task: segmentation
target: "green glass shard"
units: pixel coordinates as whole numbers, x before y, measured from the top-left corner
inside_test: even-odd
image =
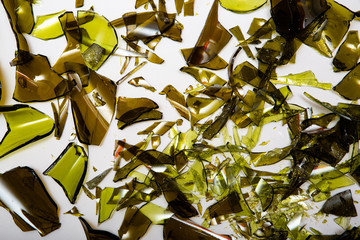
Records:
[[[360,97],[359,90],[358,92],[359,86],[359,80],[360,64],[359,64],[347,74],[334,88],[335,91],[345,98],[351,100],[358,100]]]
[[[218,20],[218,0],[215,0],[213,4],[201,34],[195,46],[191,51],[191,53],[189,56],[185,56],[184,51],[183,54],[189,66],[205,66],[205,64],[209,64],[206,67],[213,69],[219,69],[225,67],[222,65],[215,65],[215,61],[218,54],[221,51],[231,38],[231,34],[222,26]]]
[[[230,29],[228,30],[236,37],[240,44],[244,41],[245,41],[245,39],[241,30],[239,26],[237,26]],[[247,44],[246,43],[242,45],[243,48],[249,58],[255,59],[255,58]]]
[[[93,189],[107,176],[112,169],[113,168],[110,168],[104,171],[100,174],[87,182],[86,183],[86,184],[89,189]]]
[[[350,224],[350,217],[337,217],[339,218],[335,218],[334,221],[336,223],[345,230],[347,230],[349,228]]]
[[[229,10],[236,12],[240,12],[240,13],[244,12],[248,12],[253,11],[259,8],[264,5],[267,1],[268,0],[256,0],[252,1],[244,0],[220,0],[220,2],[221,6]]]
[[[8,129],[6,134],[1,141],[0,146],[0,158],[28,144],[36,141],[49,135],[53,132],[54,128],[54,124],[53,120],[46,115],[42,113],[37,110],[26,105],[15,105],[13,106],[0,106],[0,112],[3,113],[7,123]]]
[[[75,0],[75,8],[79,8],[83,6],[84,4],[84,0]]]
[[[47,57],[40,55],[31,55],[32,59],[26,63],[16,66],[16,83],[13,98],[18,101],[23,102],[46,101],[63,96],[71,91],[75,84],[74,82],[65,79],[60,76],[51,69]]]
[[[134,170],[138,167],[142,165],[142,162],[138,160],[132,160],[124,166],[117,170],[114,177],[113,181],[116,182],[124,179]]]
[[[216,203],[212,205],[208,208],[210,218],[214,218],[229,214],[242,212],[241,211],[243,210],[240,204],[240,199],[237,192],[233,192],[228,195],[228,196]]]
[[[150,202],[140,208],[139,211],[143,214],[155,225],[164,224],[165,221],[173,216],[173,213],[161,207]]]
[[[0,200],[1,206],[8,210],[17,226],[23,231],[37,230],[42,237],[57,229],[60,227],[58,212],[58,207],[46,190],[41,180],[34,170],[28,167],[17,167],[6,172],[0,175]]]
[[[341,192],[333,196],[326,201],[321,209],[321,212],[328,214],[332,214],[337,216],[350,217],[356,217],[357,215],[353,199],[351,194],[351,190],[347,190],[342,192]]]
[[[349,31],[347,37],[340,47],[333,60],[334,70],[334,71],[338,72],[339,71],[347,71],[352,69],[357,65],[360,55],[359,48],[360,42],[358,34],[358,31]]]
[[[141,115],[149,112],[159,107],[158,106],[154,101],[153,101],[147,98],[133,98],[119,97],[118,99],[117,108],[117,112],[115,118],[120,121],[118,121],[118,126],[121,130],[137,121],[141,116]]]
[[[196,122],[209,116],[213,113],[217,111],[221,106],[225,104],[225,101],[219,99],[215,99],[200,97],[193,96],[189,94],[186,99],[186,104],[188,107],[190,111],[192,116],[196,116],[196,119],[191,119],[191,121],[193,126]]]
[[[86,235],[87,240],[100,240],[98,239],[105,240],[116,240],[120,239],[115,235],[109,232],[102,230],[97,230],[92,228],[83,217],[79,217],[80,222],[83,228]]]
[[[268,209],[273,201],[274,193],[273,189],[269,183],[268,183],[263,179],[261,179],[258,183],[255,189],[255,192],[259,198],[262,206],[262,210],[264,211]]]
[[[115,111],[116,95],[116,86],[114,82],[107,78],[98,74],[94,71],[90,70],[89,83],[87,87],[81,89],[75,88],[71,94],[71,102],[73,117],[78,138],[83,143],[89,145],[100,145],[107,132],[113,117]],[[89,97],[89,95],[95,93],[105,104],[98,107],[97,98]]]
[[[158,56],[154,53],[148,50],[141,47],[137,44],[127,39],[128,38],[123,36],[121,37],[125,40],[129,47],[130,47],[135,51],[145,56],[147,60],[153,63],[160,64],[161,64],[165,61],[163,59]]]
[[[301,122],[301,127],[303,130],[307,128],[312,125],[316,125],[325,128],[329,125],[329,123],[336,119],[336,114],[332,113],[328,114],[326,114],[318,116],[313,116],[312,118],[306,119],[305,120]]]
[[[177,14],[180,14],[183,8],[184,2],[184,0],[173,0],[175,1],[176,11],[177,9]]]
[[[88,157],[85,151],[82,147],[77,145],[73,143],[69,143],[68,145],[55,161],[54,163],[47,168],[44,172],[44,174],[50,176],[57,182],[58,182],[63,189],[67,197],[72,204],[74,204],[78,195],[83,184],[87,168]]]
[[[271,82],[275,84],[282,84],[298,86],[307,86],[319,88],[326,90],[330,90],[333,86],[329,83],[320,83],[316,78],[313,72],[311,71],[307,71],[302,73],[294,74],[290,74],[286,76],[279,76],[275,79],[271,79]]]
[[[265,19],[259,18],[254,18],[251,23],[251,24],[247,33],[250,35],[254,35],[267,21]],[[272,34],[270,31],[270,33],[264,36],[261,37],[264,38],[270,39]]]
[[[117,188],[105,187],[101,192],[99,204],[98,222],[101,223],[109,219],[115,210],[120,201],[130,193],[129,189],[121,188],[122,187]]]
[[[171,129],[176,123],[177,122],[156,122],[144,130],[137,133],[139,135],[147,135],[150,133],[154,133],[152,134],[161,136],[163,135]]]
[[[119,238],[122,239],[126,240],[139,239],[144,235],[151,224],[151,220],[142,213],[139,209],[134,206],[133,207],[129,207],[126,212],[125,215],[123,222],[118,232],[119,234]]]
[[[74,216],[79,217],[83,216],[83,213],[82,215],[76,207],[75,205],[73,208],[63,214],[70,214]]]
[[[54,116],[55,126],[55,131],[54,136],[58,139],[60,139],[64,129],[68,114],[69,98],[67,95],[62,101],[60,105],[58,100],[58,109],[56,106],[53,102],[51,104]]]
[[[271,150],[267,152],[257,153],[250,153],[250,156],[253,163],[255,167],[266,165],[270,165],[278,162],[284,159],[289,155],[292,148],[292,146],[287,146],[289,147],[282,148],[278,148]]]
[[[37,38],[45,40],[56,38],[63,35],[64,34],[58,17],[65,13],[65,10],[63,10],[55,13],[41,16],[37,16],[35,24],[33,29],[31,33],[31,35]]]
[[[214,73],[210,71],[207,70],[194,67],[183,67],[179,70],[181,71],[189,74],[195,78],[198,82],[206,87],[209,87],[213,85],[225,85],[226,81]]]

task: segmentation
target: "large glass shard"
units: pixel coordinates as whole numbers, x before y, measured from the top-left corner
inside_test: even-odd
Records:
[[[356,209],[354,203],[351,193],[351,190],[347,190],[345,191],[337,194],[333,196],[326,201],[321,209],[321,212],[328,214],[332,214],[337,216],[352,217],[356,217],[357,215]]]
[[[115,118],[118,120],[118,126],[121,130],[128,126],[134,123],[134,122],[138,122],[140,119],[145,120],[152,119],[151,117],[147,119],[142,117],[142,115],[150,112],[155,109],[159,107],[155,102],[147,98],[133,98],[119,97],[118,100],[116,116]]]
[[[347,71],[352,69],[357,65],[360,55],[360,49],[359,51],[360,41],[358,31],[349,31],[347,37],[340,47],[333,60],[334,70],[337,71]]]
[[[75,84],[75,82],[67,80],[63,78],[53,71],[50,67],[47,57],[40,55],[31,55],[32,59],[26,63],[16,66],[16,83],[13,98],[18,101],[23,102],[46,101],[63,96],[71,91]]]
[[[144,235],[151,224],[152,223],[150,219],[143,214],[139,209],[134,206],[133,207],[129,207],[126,212],[125,215],[123,222],[118,232],[119,234],[119,238],[124,240],[128,240],[139,239]]]
[[[99,204],[98,222],[101,223],[109,219],[115,210],[120,201],[130,193],[131,193],[129,190],[121,187],[117,188],[105,187],[101,192]]]
[[[46,115],[26,105],[16,105],[12,106],[0,106],[0,112],[3,113],[7,123],[8,129],[6,134],[1,141],[0,146],[0,158],[30,143],[34,142],[51,134],[54,129],[54,124],[53,120]]]
[[[222,26],[218,20],[218,0],[215,0],[209,14],[204,27],[200,36],[195,46],[191,51],[191,53],[188,57],[183,53],[185,57],[186,61],[189,66],[199,66],[206,67],[212,69],[219,69],[227,66],[220,65],[216,67],[215,62],[217,56],[218,58],[218,54],[228,42],[231,38],[231,34]]]
[[[232,192],[227,196],[223,199],[216,203],[212,205],[208,208],[210,218],[215,218],[220,217],[224,215],[241,212],[243,210],[240,204],[240,199],[237,192]]]
[[[34,170],[28,167],[17,167],[0,175],[0,201],[1,205],[10,212],[16,225],[23,231],[37,230],[41,236],[44,236],[60,227],[58,213],[58,209],[56,204],[46,190],[41,180]]]
[[[306,1],[298,0],[293,1],[291,0],[271,0],[271,14],[274,21],[276,25],[277,32],[287,39],[291,39],[297,37],[307,36],[309,31],[311,31],[314,25],[318,21],[328,8],[326,0],[304,0]]]
[[[245,0],[220,0],[220,2],[221,6],[229,10],[236,12],[247,12],[255,10],[259,8],[264,5],[267,1],[268,0],[255,0],[251,1]]]
[[[169,219],[165,222],[163,233],[164,235],[164,240],[181,240],[185,239],[200,240],[230,240],[231,238],[229,237],[224,235],[220,235],[210,231],[189,221],[179,220],[181,219],[175,218],[174,217]]]
[[[142,214],[149,218],[152,223],[157,225],[162,224],[168,219],[173,216],[173,213],[161,207],[150,202],[141,207],[139,210],[140,210]]]
[[[92,228],[83,217],[79,217],[79,219],[86,235],[87,240],[118,240],[119,238],[115,235],[109,232],[102,230],[97,230]]]
[[[117,36],[115,30],[110,23],[104,16],[100,16],[96,13],[89,11],[78,11],[78,24],[81,35],[81,39],[80,50],[85,61],[86,65],[94,70],[98,69],[114,51],[117,45],[118,41]]]
[[[313,72],[311,71],[307,71],[302,73],[294,74],[290,74],[286,76],[279,76],[275,79],[271,79],[271,82],[275,84],[282,84],[298,86],[307,86],[320,88],[326,90],[330,90],[332,86],[330,83],[322,83],[317,80]]]
[[[71,94],[71,103],[73,116],[78,138],[82,143],[90,145],[100,145],[110,125],[115,111],[116,96],[116,84],[109,79],[96,73],[97,72],[90,70],[89,85],[81,90],[75,88]],[[92,93],[92,97],[88,96]]]
[[[63,189],[67,197],[72,204],[74,204],[82,186],[84,181],[87,168],[88,159],[87,155],[85,151],[82,147],[77,145],[73,143],[69,143],[65,149],[59,156],[52,165],[49,166],[44,172],[44,174],[52,177]]]
[[[358,64],[355,68],[350,71],[334,88],[335,91],[345,98],[351,100],[358,100],[360,97],[359,89],[360,89],[359,81],[360,79],[360,64]]]
[[[59,12],[51,14],[41,16],[37,16],[36,22],[34,27],[31,33],[32,36],[45,40],[56,38],[64,34],[59,20],[59,16],[60,16],[66,12],[64,10]]]

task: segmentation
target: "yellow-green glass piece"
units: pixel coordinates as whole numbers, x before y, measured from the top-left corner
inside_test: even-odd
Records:
[[[271,79],[271,82],[275,84],[281,84],[299,86],[307,86],[319,88],[326,90],[330,90],[333,86],[329,83],[322,83],[317,80],[313,72],[311,70],[296,74],[290,74],[286,76],[280,76],[275,79]]]
[[[247,12],[255,10],[259,8],[264,5],[267,1],[268,0],[220,0],[220,5],[226,9],[236,12]]]
[[[346,71],[350,70],[356,66],[360,56],[359,45],[360,47],[360,40],[358,35],[358,31],[349,31],[347,37],[340,47],[333,60],[334,70],[335,72],[342,71]]]
[[[358,64],[355,68],[350,71],[334,88],[335,91],[345,98],[351,100],[358,100],[360,97],[360,92],[359,90],[360,86],[359,82],[360,78],[359,79],[360,68],[360,64]]]
[[[4,106],[0,107],[0,111],[4,114],[8,127],[7,132],[5,136],[1,141],[0,146],[0,158],[30,143],[38,140],[42,138],[51,134],[54,129],[54,122],[51,118],[35,109],[30,107],[26,105],[15,105],[13,106]]]
[[[66,148],[49,168],[44,171],[44,174],[52,177],[63,189],[67,197],[72,204],[74,204],[82,186],[84,181],[87,168],[88,157],[84,149],[74,143],[69,143]]]
[[[113,52],[117,45],[118,41],[116,33],[114,29],[110,23],[105,17],[101,16],[96,13],[89,11],[78,11],[78,19],[79,27],[82,37],[81,39],[80,50],[85,60],[86,65],[96,71],[103,63]]]
[[[153,224],[157,225],[162,224],[164,224],[166,219],[168,219],[174,215],[173,213],[169,211],[164,208],[157,205],[151,202],[149,202],[140,208],[139,211],[147,217],[152,223]]]
[[[40,16],[37,17],[34,27],[31,33],[32,36],[45,40],[56,38],[61,36],[64,34],[62,28],[61,24],[58,17],[65,13],[65,10],[58,12],[46,15]]]
[[[101,192],[99,204],[99,207],[98,222],[101,223],[105,221],[110,218],[115,209],[122,198],[124,198],[129,192],[129,190],[124,188],[123,189],[119,188],[117,188],[105,187]]]

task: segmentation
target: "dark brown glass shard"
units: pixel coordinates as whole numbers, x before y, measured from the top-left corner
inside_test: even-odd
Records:
[[[132,240],[139,239],[144,235],[151,224],[152,223],[150,219],[143,214],[137,207],[133,206],[134,207],[129,207],[126,212],[125,215],[123,222],[118,232],[120,240],[121,239],[128,240]]]
[[[119,97],[118,100],[117,106],[116,119],[119,120],[118,125],[119,128],[122,129],[132,124],[138,120],[141,116],[141,115],[149,112],[159,107],[155,102],[147,98],[133,98]]]
[[[240,204],[240,199],[237,192],[233,192],[227,196],[223,199],[216,203],[212,205],[208,208],[209,212],[210,218],[214,218],[229,214],[241,212],[243,210]]]
[[[173,212],[178,216],[182,218],[189,218],[198,215],[197,211],[188,200],[185,195],[179,188],[176,181],[163,173],[158,173],[151,171],[154,177],[157,184],[163,192],[165,198],[169,205],[169,209]]]
[[[79,219],[86,235],[87,240],[116,240],[120,239],[115,235],[109,232],[102,230],[97,230],[92,228],[83,217],[79,217]]]
[[[219,235],[195,224],[191,222],[178,219],[173,217],[165,221],[164,230],[163,229],[164,240],[182,240],[186,239],[197,240],[230,240],[231,238],[227,236],[223,235]]]
[[[300,37],[306,35],[310,28],[319,21],[321,17],[329,7],[328,6],[326,0],[271,0],[271,14],[274,21],[276,25],[277,32],[287,39],[291,39],[295,37]]]
[[[186,61],[189,66],[203,66],[206,64],[210,64],[215,66],[211,69],[220,69],[214,65],[216,64],[211,64],[216,58],[220,52],[228,42],[231,38],[231,34],[222,26],[218,20],[218,0],[215,0],[209,14],[204,27],[200,36],[195,46],[191,51],[190,57],[185,57]]]
[[[353,69],[357,64],[360,56],[359,45],[360,47],[360,42],[359,38],[358,31],[349,31],[347,37],[340,47],[333,60],[334,69],[336,72],[339,71],[347,71]]]
[[[321,212],[328,214],[332,214],[338,216],[352,217],[356,217],[357,215],[356,209],[354,203],[351,192],[351,190],[347,190],[333,196],[326,201],[321,209]]]
[[[26,167],[17,167],[0,175],[0,190],[2,193],[0,196],[0,201],[1,205],[8,210],[13,217],[14,221],[19,228],[24,231],[37,230],[40,235],[44,236],[60,227],[57,206],[46,190],[41,180],[33,169]]]

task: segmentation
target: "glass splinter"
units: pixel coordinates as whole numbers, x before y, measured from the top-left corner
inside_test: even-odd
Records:
[[[41,236],[44,236],[60,227],[57,206],[46,190],[41,180],[34,170],[28,167],[18,167],[1,174],[0,175],[0,201],[1,205],[8,210],[13,217],[15,223],[21,230],[26,231],[37,230]]]
[[[79,219],[84,230],[86,235],[87,240],[118,240],[119,238],[115,235],[109,232],[102,230],[97,230],[92,228],[83,217],[79,217]]]
[[[63,189],[67,197],[72,204],[74,204],[78,195],[83,184],[87,168],[87,162],[88,158],[86,153],[82,147],[77,145],[73,143],[70,143],[49,168],[44,171],[44,174],[52,177]]]
[[[34,142],[51,134],[54,129],[54,121],[46,115],[26,105],[16,105],[12,106],[4,106],[0,107],[0,112],[3,113],[7,123],[8,129],[6,134],[1,141],[0,146],[0,158],[30,143]]]
[[[93,189],[107,176],[112,169],[113,168],[110,168],[106,170],[97,176],[87,182],[86,183],[86,184],[89,189]]]

